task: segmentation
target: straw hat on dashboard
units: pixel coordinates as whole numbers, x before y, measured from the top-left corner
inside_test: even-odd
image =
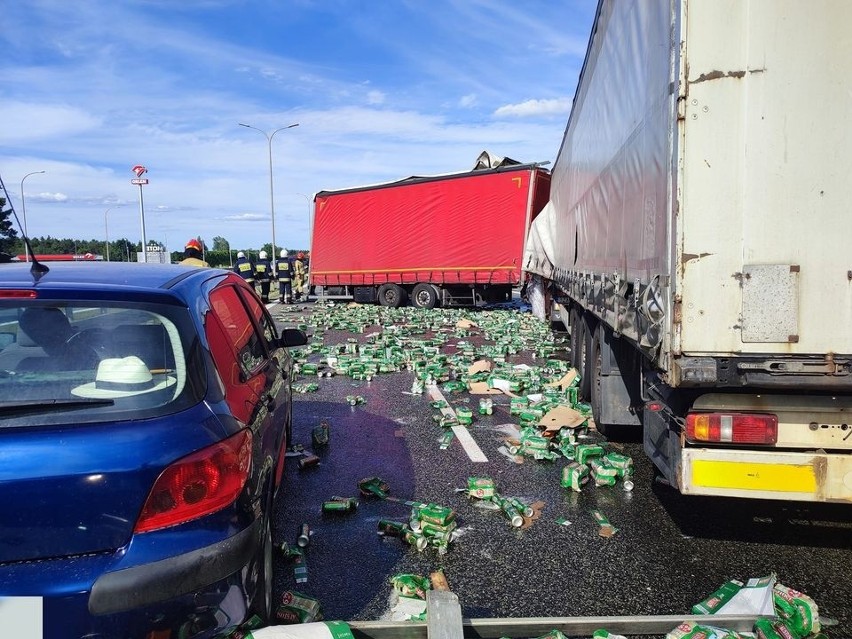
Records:
[[[95,381],[75,387],[71,390],[72,394],[79,397],[105,399],[128,397],[159,390],[172,386],[176,383],[176,378],[169,376],[161,380],[155,380],[145,363],[139,358],[135,356],[105,359],[99,363]]]

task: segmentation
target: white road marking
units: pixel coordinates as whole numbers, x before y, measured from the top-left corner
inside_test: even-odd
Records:
[[[484,453],[475,441],[466,427],[462,426],[454,426],[452,430],[456,438],[463,447],[471,461],[478,463],[487,462],[488,460]],[[437,385],[427,386],[429,395],[432,400],[442,400],[446,401],[443,395]],[[446,407],[441,409],[442,414],[455,416],[455,412],[448,402]]]

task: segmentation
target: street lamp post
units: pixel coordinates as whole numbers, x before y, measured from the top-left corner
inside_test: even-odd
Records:
[[[24,242],[25,254],[26,263],[30,261],[30,258],[28,246],[28,242],[29,238],[27,228],[27,222],[24,191],[24,182],[27,177],[37,174],[44,174],[45,170],[29,172],[28,174],[24,175],[21,181],[21,199],[23,222],[23,233],[27,241]]]
[[[114,208],[118,208],[122,205],[117,206],[108,208],[104,213],[105,229],[105,247],[106,261],[108,262],[110,261],[109,246],[108,221],[107,214]]]
[[[237,123],[241,126],[255,130],[265,136],[268,142],[269,175],[270,189],[270,204],[272,228],[272,253],[273,257],[272,264],[272,275],[276,276],[276,266],[277,260],[273,258],[276,254],[275,223],[274,198],[273,175],[272,142],[275,135],[280,131],[300,126],[295,123],[275,130],[270,134],[256,127],[242,123]]]

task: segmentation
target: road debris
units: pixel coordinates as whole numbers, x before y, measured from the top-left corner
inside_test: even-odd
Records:
[[[321,420],[318,426],[313,429],[311,435],[312,439],[312,443],[315,448],[327,446],[329,442],[330,434],[330,426],[327,420]]]
[[[275,617],[279,624],[300,624],[323,620],[322,608],[319,601],[314,598],[296,591],[288,591],[283,592],[281,602],[275,612]]]
[[[299,470],[303,470],[318,466],[320,463],[320,458],[316,455],[308,453],[305,453],[298,461]]]
[[[601,537],[608,538],[613,536],[619,530],[611,524],[606,516],[600,510],[593,510],[592,515],[599,526],[599,534]]]
[[[358,481],[358,488],[362,495],[384,499],[388,496],[390,489],[389,484],[385,481],[378,477],[369,477]]]

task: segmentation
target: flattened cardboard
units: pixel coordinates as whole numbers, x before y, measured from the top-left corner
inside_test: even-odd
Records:
[[[458,321],[456,325],[457,328],[462,328],[466,329],[473,328],[478,328],[478,325],[469,319],[463,318]]]
[[[573,408],[566,406],[557,406],[546,413],[539,421],[539,426],[543,427],[547,431],[557,431],[563,427],[574,428],[581,426],[585,423],[587,418]]]
[[[469,393],[473,395],[491,395],[504,394],[499,388],[490,388],[487,382],[471,382],[469,385]]]
[[[576,369],[572,368],[561,378],[559,380],[545,384],[545,386],[550,387],[557,387],[563,390],[570,387],[575,379],[579,375]]]
[[[470,376],[479,372],[488,372],[492,370],[492,363],[487,360],[478,360],[469,366],[467,372]]]

